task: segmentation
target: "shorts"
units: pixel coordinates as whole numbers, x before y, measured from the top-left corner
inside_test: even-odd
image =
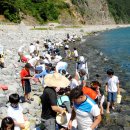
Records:
[[[52,118],[50,119],[45,120],[47,119],[41,119],[41,123],[40,128],[42,130],[55,130],[56,128],[56,120]]]
[[[107,99],[108,102],[116,102],[117,92],[108,92]]]
[[[31,88],[30,81],[28,80],[24,82],[26,83],[25,84],[23,88],[24,93],[27,94],[31,92]]]

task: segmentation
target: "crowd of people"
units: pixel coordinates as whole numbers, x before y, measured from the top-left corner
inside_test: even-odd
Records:
[[[105,100],[104,92],[107,91],[107,107],[106,112],[110,114],[110,106],[113,110],[116,101],[116,97],[117,93],[120,93],[119,86],[119,81],[118,77],[114,75],[114,71],[110,68],[107,72],[108,77],[106,80],[106,86],[103,91],[102,86],[97,80],[91,82],[88,86],[87,81],[89,78],[89,74],[87,62],[84,56],[79,55],[77,48],[70,49],[69,44],[75,42],[77,36],[71,37],[67,33],[67,38],[62,41],[63,42],[58,43],[49,39],[44,40],[42,44],[38,41],[34,43],[30,43],[29,48],[27,45],[23,45],[18,49],[18,53],[19,57],[18,62],[23,62],[24,66],[20,72],[21,82],[21,87],[23,88],[24,96],[24,101],[30,104],[33,99],[30,95],[31,91],[31,83],[32,79],[37,85],[41,84],[43,88],[43,94],[40,96],[42,107],[41,119],[41,123],[38,129],[43,130],[95,130],[101,122],[101,117],[104,113],[103,104]],[[20,98],[19,94],[15,93],[9,96],[10,105],[7,110],[8,116],[3,119],[1,123],[1,130],[30,130],[29,126],[30,124],[27,118],[23,114],[23,109],[20,104]],[[68,63],[63,59],[74,60],[75,62],[75,72],[74,76],[68,72]],[[64,47],[65,57],[61,56],[61,52],[60,47]]]

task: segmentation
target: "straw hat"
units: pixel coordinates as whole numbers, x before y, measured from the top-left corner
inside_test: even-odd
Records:
[[[56,72],[52,74],[47,74],[44,78],[44,82],[46,86],[51,87],[56,87],[65,88],[69,86],[70,82],[65,76],[63,76],[59,73]]]

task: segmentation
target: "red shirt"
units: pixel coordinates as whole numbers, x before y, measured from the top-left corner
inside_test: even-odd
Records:
[[[22,69],[20,73],[22,86],[24,86],[24,79],[23,78],[31,75],[30,74],[29,70],[28,69],[27,71],[24,67],[24,69]]]
[[[28,60],[25,56],[22,56],[21,61],[26,63]]]
[[[97,92],[88,87],[83,87],[82,90],[85,95],[87,95],[94,100],[97,98],[98,94],[96,93]]]

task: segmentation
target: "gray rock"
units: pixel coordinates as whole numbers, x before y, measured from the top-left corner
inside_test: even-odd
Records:
[[[130,130],[130,127],[124,127],[124,130]]]
[[[0,115],[2,115],[0,117],[5,117],[7,116],[7,107],[1,107],[0,111]]]
[[[8,101],[7,97],[5,96],[7,95],[1,94],[0,95],[0,107],[5,106],[6,106],[6,104]]]

